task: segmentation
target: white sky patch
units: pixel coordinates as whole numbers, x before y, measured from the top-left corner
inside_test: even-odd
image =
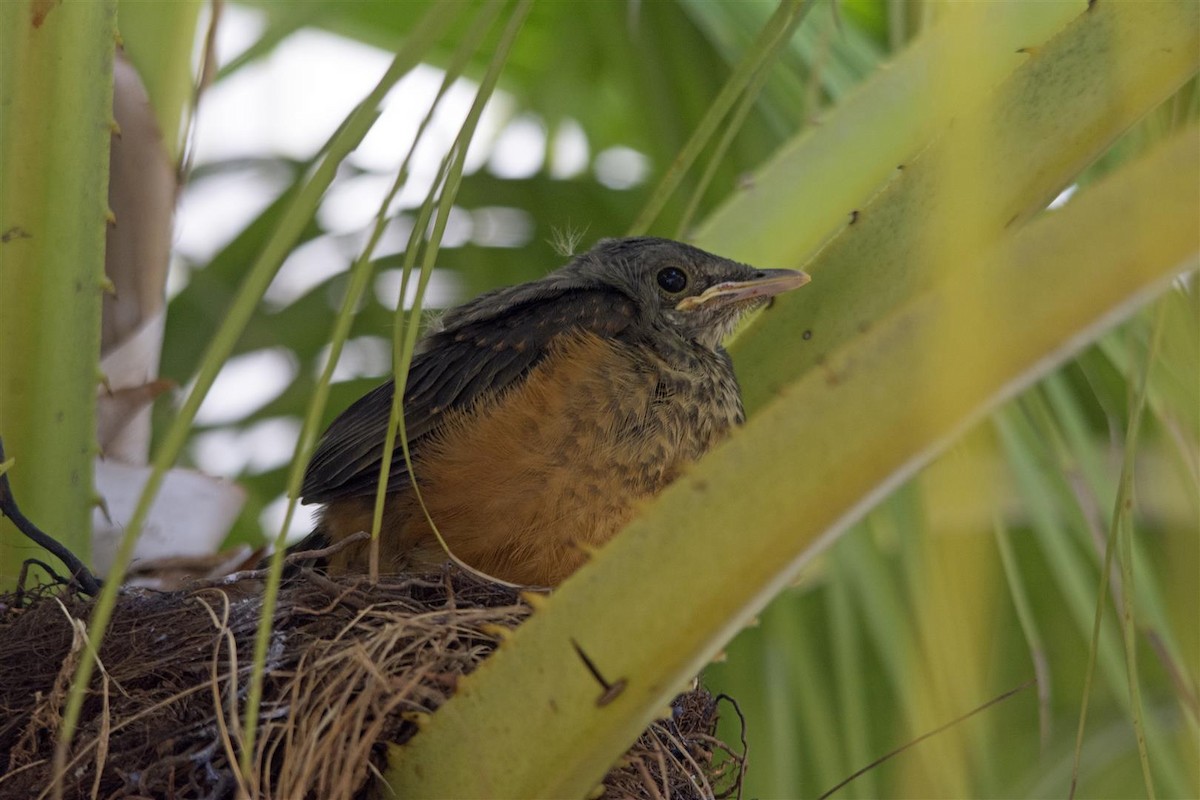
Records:
[[[537,174],[544,164],[546,155],[547,137],[544,125],[533,115],[521,115],[516,118],[503,129],[495,140],[494,147],[488,165],[491,172],[501,178],[510,179],[528,178]]]
[[[355,165],[367,170],[394,173],[411,146],[421,122],[435,98],[444,77],[444,71],[425,65],[419,65],[395,84],[384,100],[382,114],[350,158]],[[443,101],[443,111],[432,119],[427,136],[444,144],[440,148],[443,152],[450,143],[446,139],[449,118],[457,118],[460,122],[469,107],[473,85],[465,81],[451,85]]]
[[[1072,184],[1062,191],[1047,207],[1050,211],[1060,208],[1065,205],[1076,192],[1078,189],[1078,184]]]
[[[250,455],[241,449],[238,433],[235,429],[219,429],[202,433],[193,437],[190,447],[192,457],[198,468],[206,474],[225,477],[235,477],[241,474]]]
[[[301,505],[297,502],[289,527],[286,540],[289,544],[301,539],[312,531],[316,523],[317,505]],[[258,518],[267,539],[272,540],[276,537],[285,520],[288,501],[286,496],[281,495],[265,507]]]
[[[364,336],[346,340],[331,379],[334,384],[357,378],[376,377],[390,374],[392,368],[391,341],[381,336]],[[331,351],[331,346],[326,344],[317,359],[313,377],[318,378],[324,370]]]
[[[239,420],[256,411],[279,396],[296,377],[298,369],[294,356],[289,350],[282,348],[270,348],[247,353],[230,358],[222,368],[196,415],[196,424],[204,426],[227,424]]]
[[[259,421],[241,432],[242,447],[250,453],[246,469],[253,474],[275,469],[290,463],[295,453],[295,447],[302,423],[298,417],[276,417]]]
[[[609,148],[597,154],[595,161],[595,171],[597,179],[608,188],[619,190],[631,189],[645,181],[650,169],[649,159],[643,154],[629,147],[618,146]]]
[[[193,458],[202,471],[209,474],[232,478],[245,473],[255,474],[271,470],[288,464],[293,459],[295,446],[302,422],[296,417],[278,417],[260,421],[243,429],[223,428],[201,433],[193,440],[191,450]]]
[[[296,301],[314,288],[335,275],[348,270],[351,262],[341,246],[330,236],[320,236],[303,244],[289,254],[263,296],[269,304],[282,308]]]
[[[419,65],[394,85],[382,104],[383,113],[350,158],[351,162],[366,170],[394,173],[411,147],[420,123],[437,95],[445,74],[442,70],[426,65]],[[414,174],[425,173],[430,178],[457,136],[477,93],[478,83],[460,77],[451,84],[438,106],[410,165]],[[504,92],[496,91],[482,112],[477,128],[476,139],[468,150],[465,168],[469,174],[485,164],[491,151],[491,141],[513,111],[513,99]]]
[[[190,280],[191,270],[183,261],[177,252],[171,252],[165,290],[168,302],[173,299],[186,288]]]
[[[479,246],[510,248],[521,247],[528,243],[533,237],[535,226],[531,215],[522,208],[497,206],[478,208],[472,211],[472,241]]]
[[[286,38],[263,60],[251,63],[209,89],[203,97],[198,111],[195,135],[195,155],[197,163],[269,153],[301,159],[310,157],[329,137],[357,103],[372,89],[392,59],[386,51],[317,30],[303,29]]]
[[[178,252],[195,262],[206,263],[221,250],[273,201],[277,198],[288,185],[288,179],[282,171],[263,169],[252,169],[207,177],[203,180],[192,183],[182,195],[177,211],[175,245]]]
[[[452,206],[447,216],[446,223],[440,245],[443,248],[455,248],[464,246],[471,241],[473,226],[473,218],[471,213],[458,206]]]
[[[423,300],[423,307],[431,309],[444,308],[454,305],[462,300],[462,291],[461,280],[456,273],[435,268],[431,274]],[[398,268],[385,270],[377,274],[374,286],[376,297],[380,304],[388,308],[394,308],[398,297],[403,277],[403,270]],[[405,293],[404,308],[411,308],[415,299],[418,276],[415,269]]]
[[[406,249],[412,234],[415,219],[406,213],[390,219],[375,249],[375,257],[379,258],[403,253]]]
[[[516,104],[512,96],[502,90],[496,89],[484,107],[474,136],[468,147],[466,158],[464,164],[464,174],[471,174],[483,168],[490,158],[496,136],[506,122],[512,118],[516,110]]]
[[[216,33],[215,46],[216,61],[219,66],[225,66],[249,49],[265,32],[267,25],[267,15],[261,11],[240,5],[230,3],[222,5],[220,20]],[[201,10],[199,31],[207,32],[211,21],[211,7],[206,3]],[[205,44],[203,36],[197,36],[198,55]]]
[[[550,149],[550,173],[553,178],[564,179],[578,176],[587,169],[589,158],[589,144],[583,128],[573,118],[561,122],[555,133]]]
[[[390,175],[367,173],[336,181],[323,200],[317,212],[317,220],[324,229],[335,234],[356,232],[373,225],[379,208],[394,182],[394,177]],[[393,203],[393,209],[399,204]]]

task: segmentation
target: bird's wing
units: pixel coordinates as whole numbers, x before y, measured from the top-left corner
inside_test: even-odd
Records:
[[[585,330],[607,337],[619,334],[634,322],[636,311],[630,298],[612,289],[572,289],[503,308],[503,312],[491,317],[475,315],[428,338],[410,366],[405,394],[405,427],[411,455],[415,458],[423,441],[438,430],[448,410],[464,408],[481,398],[519,384],[547,354],[557,336]],[[320,440],[306,472],[301,491],[304,503],[321,503],[375,494],[394,390],[393,381],[386,382],[355,402],[333,422]],[[410,484],[402,450],[397,441],[389,473],[388,491],[398,491]]]

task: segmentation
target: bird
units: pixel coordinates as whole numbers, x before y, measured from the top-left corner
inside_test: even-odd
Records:
[[[379,566],[391,572],[432,568],[448,560],[430,521],[456,559],[494,578],[523,585],[557,587],[632,518],[636,511],[745,420],[741,392],[724,341],[746,314],[765,305],[776,295],[808,283],[809,275],[791,269],[758,269],[673,240],[651,237],[605,239],[539,279],[489,292],[445,312],[418,343],[407,374],[402,404],[411,472],[398,439],[391,455],[379,543]],[[356,401],[331,423],[318,442],[301,485],[301,502],[320,505],[313,533],[293,550],[323,548],[371,528],[395,386],[391,379]],[[332,573],[366,572],[370,542],[360,540],[335,549],[322,566]]]

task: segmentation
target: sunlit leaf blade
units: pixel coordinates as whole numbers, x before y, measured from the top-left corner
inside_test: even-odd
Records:
[[[585,793],[687,676],[700,668],[802,565],[818,548],[983,413],[1066,358],[1108,326],[1129,314],[1183,270],[1197,266],[1195,220],[1200,213],[1200,189],[1192,179],[1200,165],[1196,129],[1188,129],[1150,156],[994,247],[973,266],[925,287],[823,363],[780,391],[741,432],[664,493],[651,509],[558,590],[484,668],[466,680],[428,729],[395,756],[388,782],[399,795],[577,796]],[[625,679],[628,687],[609,704],[597,703],[602,690],[571,653],[574,639],[613,681]],[[662,572],[668,567],[691,587],[685,604]],[[468,731],[489,743],[486,750],[454,751]],[[793,492],[776,491],[780,474],[794,476]],[[928,369],[943,364],[935,380]]]
[[[852,211],[894,179],[897,169],[907,164],[941,131],[952,114],[962,112],[1030,58],[1018,49],[1042,45],[1087,6],[1081,2],[1013,4],[972,3],[958,5],[950,20],[926,33],[918,45],[904,52],[806,132],[783,147],[699,228],[695,237],[700,245],[723,246],[740,258],[764,267],[802,264],[825,239],[848,221]],[[954,96],[938,93],[940,69],[957,70]],[[950,67],[946,60],[961,48],[972,50],[969,62]],[[790,236],[778,236],[779,230],[792,230]]]
[[[720,211],[699,233],[699,242],[763,266],[792,266],[834,228],[832,220],[841,218],[840,228],[810,269],[820,290],[779,299],[775,314],[765,315],[730,348],[742,374],[747,407],[754,408],[782,384],[815,365],[863,327],[870,325],[943,269],[967,269],[973,254],[1039,211],[1122,132],[1153,109],[1200,68],[1200,53],[1190,42],[1200,23],[1200,6],[1189,3],[1133,4],[1109,3],[1077,15],[1054,38],[1033,43],[1030,54],[1004,53],[1026,61],[984,99],[971,96],[966,89],[994,77],[965,54],[973,45],[957,43],[962,61],[943,61],[942,70],[959,70],[954,86],[962,90],[960,111],[949,131],[932,139],[920,152],[897,152],[875,145],[867,131],[905,126],[909,108],[867,121],[853,101],[835,111],[819,130],[789,149],[756,179],[754,193]],[[948,55],[937,50],[930,65],[910,52],[853,98],[871,97],[880,86],[902,81],[909,71],[931,68]],[[970,12],[947,20],[952,35],[981,43],[980,64],[998,33],[978,30]],[[810,332],[802,347],[776,348],[779,338],[798,328]],[[946,79],[934,76],[924,88],[903,95],[938,94]],[[915,51],[947,47],[934,30]],[[868,202],[865,198],[886,173],[892,176]],[[1006,4],[975,4],[998,13]],[[827,180],[829,203],[817,199]],[[948,100],[937,106],[947,116],[953,107]],[[858,192],[833,187],[844,179]],[[793,230],[792,236],[771,235],[772,230]],[[1100,69],[1103,64],[1121,64],[1120,70]],[[1024,5],[1010,10],[1022,17]]]

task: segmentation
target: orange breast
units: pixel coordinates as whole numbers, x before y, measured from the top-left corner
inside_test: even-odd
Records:
[[[629,520],[640,503],[655,494],[734,425],[741,410],[731,372],[727,384],[718,386],[687,372],[675,370],[644,349],[585,334],[567,338],[516,388],[449,416],[434,442],[424,444],[415,472],[428,513],[458,559],[497,577],[520,583],[555,586],[585,561],[587,549],[603,544]],[[388,497],[381,541],[384,564],[394,568],[440,562],[445,559],[411,490]],[[325,510],[324,525],[333,540],[370,526],[372,498],[334,502]],[[334,567],[365,567],[365,547],[351,553],[343,552]],[[734,397],[711,397],[732,391]]]

